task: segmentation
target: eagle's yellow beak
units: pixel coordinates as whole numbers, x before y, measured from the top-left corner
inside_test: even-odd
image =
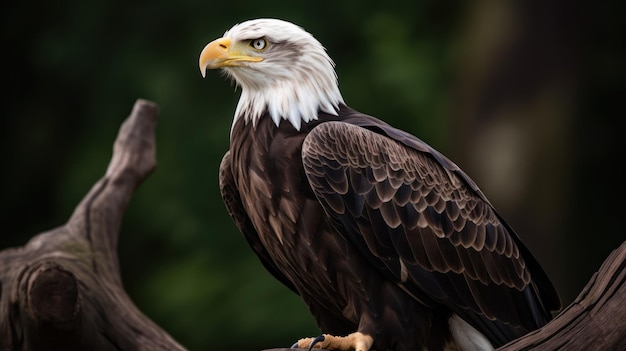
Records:
[[[248,51],[248,47],[241,45],[232,45],[230,38],[219,38],[209,43],[202,51],[199,58],[199,66],[202,76],[205,77],[207,69],[214,69],[231,66],[240,66],[242,62],[258,62],[263,60],[263,58],[258,56],[252,56],[244,54],[245,51]]]

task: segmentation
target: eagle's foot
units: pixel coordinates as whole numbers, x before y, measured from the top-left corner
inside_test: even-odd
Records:
[[[350,351],[352,350],[357,351],[369,351],[369,350],[373,343],[373,338],[370,336],[359,332],[355,332],[345,336],[335,336],[324,333],[322,337],[312,338],[304,338],[299,340],[294,346],[305,349],[317,348],[321,348],[329,350]]]

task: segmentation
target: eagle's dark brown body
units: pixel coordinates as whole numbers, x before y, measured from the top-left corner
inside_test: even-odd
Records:
[[[303,124],[299,131],[284,119],[278,128],[270,118],[260,118],[255,126],[240,119],[232,128],[230,152],[225,155],[220,168],[220,185],[225,203],[235,222],[265,266],[274,276],[302,297],[315,317],[322,332],[343,336],[358,330],[374,337],[373,350],[442,350],[449,341],[448,318],[456,313],[486,336],[495,347],[542,325],[551,318],[549,309],[558,308],[558,297],[546,276],[516,235],[500,218],[472,181],[452,163],[418,139],[342,105],[338,116],[320,113],[318,120]]]

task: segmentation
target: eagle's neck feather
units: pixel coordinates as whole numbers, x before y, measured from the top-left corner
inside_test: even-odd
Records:
[[[243,117],[245,123],[251,123],[255,126],[260,118],[267,112],[278,127],[282,119],[288,120],[296,130],[300,130],[302,123],[306,123],[317,119],[319,110],[336,116],[339,104],[344,102],[336,83],[331,81],[324,84],[306,81],[279,81],[273,83],[268,87],[259,88],[242,85],[242,93],[236,109],[233,124]]]

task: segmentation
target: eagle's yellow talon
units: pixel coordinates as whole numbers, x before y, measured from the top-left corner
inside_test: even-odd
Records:
[[[317,348],[323,348],[328,350],[349,351],[353,350],[358,351],[369,351],[369,350],[373,343],[373,338],[370,336],[359,332],[355,332],[346,336],[335,336],[327,334],[323,334],[323,340],[319,340],[318,338],[305,338],[298,340],[297,345],[298,348],[306,349]]]

